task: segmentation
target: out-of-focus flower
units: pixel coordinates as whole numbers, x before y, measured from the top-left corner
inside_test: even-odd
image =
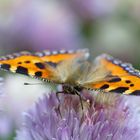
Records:
[[[4,84],[4,80],[1,76],[0,79],[0,139],[4,139],[5,140],[9,138],[9,136],[11,136],[13,132],[13,129],[14,127],[12,118],[7,114],[9,113],[6,113],[3,109],[2,105],[3,101],[3,97],[5,96],[4,94],[4,90],[3,88]]]
[[[91,140],[95,139],[100,140],[106,139],[111,140],[125,140],[123,139],[132,140],[138,140],[140,136],[140,133],[138,129],[137,121],[133,122],[131,121],[132,117],[131,112],[129,112],[129,108],[123,104],[123,101],[121,97],[114,96],[110,95],[100,94],[102,95],[92,96],[91,94],[87,93],[83,95],[84,99],[83,104],[84,108],[82,111],[81,105],[77,96],[72,96],[66,95],[60,97],[60,104],[53,92],[50,96],[45,96],[36,103],[34,107],[24,114],[24,119],[23,126],[18,132],[17,130],[17,135],[16,140],[26,140],[24,139],[33,140],[40,140],[38,139],[44,140],[49,139],[60,140],[84,140],[82,139]]]
[[[22,5],[22,0],[17,0],[19,1],[13,0],[0,0],[0,54],[7,51],[12,52],[12,50],[14,50],[16,46],[13,40],[13,37],[11,31],[12,26],[11,28],[11,26],[13,21],[13,17],[15,12],[19,6],[21,3]]]
[[[68,10],[64,6],[59,3],[55,1],[32,1],[34,0],[28,1],[26,0],[26,2],[23,2],[19,9],[18,7],[17,9],[13,15],[13,21],[11,25],[11,33],[13,37],[14,35],[13,41],[15,38],[16,43],[18,43],[17,45],[26,47],[27,44],[29,48],[32,48],[36,50],[45,49],[67,49],[74,48],[78,46],[78,36],[76,26],[76,20]]]
[[[9,136],[12,135],[14,127],[13,120],[7,115],[9,114],[5,114],[1,109],[0,114],[0,139],[8,139]]]
[[[0,2],[2,3],[2,7],[6,7],[5,9],[1,11],[0,16],[0,22],[2,19],[2,23],[0,23],[0,43],[1,47],[3,47],[8,51],[12,51],[13,48],[19,50],[32,50],[53,49],[68,49],[75,48],[79,46],[79,40],[77,26],[78,26],[76,20],[69,10],[62,4],[56,1],[45,1],[29,0],[31,1],[25,0],[21,0],[17,1],[13,0],[12,1],[6,0],[6,2]]]
[[[124,100],[126,101],[124,101],[127,105],[128,107],[129,105],[129,109],[130,108],[133,115],[135,116],[135,120],[137,120],[140,127],[140,118],[139,120],[140,116],[140,96],[125,96]]]
[[[37,99],[40,96],[47,91],[49,92],[51,89],[46,86],[40,81],[32,79],[27,77],[15,75],[14,76],[10,75],[7,75],[5,78],[4,84],[3,87],[3,93],[0,99],[0,109],[2,109],[5,114],[7,114],[8,118],[12,118],[10,119],[14,121],[13,124],[19,126],[22,119],[21,117],[21,113],[29,108]],[[29,85],[27,86],[23,84],[26,82],[31,83],[31,84],[35,83],[39,83],[40,84],[33,85]]]
[[[111,14],[112,14],[113,10],[114,12],[115,10],[119,4],[120,1],[118,0],[91,0],[85,1],[87,0],[73,0],[69,1],[67,0],[63,0],[66,1],[68,4],[77,15],[82,18],[88,20],[92,20],[96,18],[97,17],[106,15]]]

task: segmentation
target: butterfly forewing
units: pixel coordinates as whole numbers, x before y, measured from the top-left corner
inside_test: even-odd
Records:
[[[118,93],[136,95],[140,95],[140,75],[139,71],[135,70],[130,64],[124,63],[123,62],[108,55],[101,55],[94,61],[96,61],[96,65],[99,65],[102,71],[109,74],[106,74],[98,81],[93,80],[92,82],[86,83],[83,85],[87,88],[94,89],[98,89],[102,90],[106,92],[114,92]],[[100,77],[101,74],[97,72],[95,78],[98,77]],[[101,67],[102,66],[104,67]]]
[[[55,78],[56,74],[55,70],[57,66],[60,62],[80,57],[86,59],[88,55],[88,51],[86,50],[80,50],[82,51],[64,52],[65,51],[59,52],[52,52],[46,51],[38,53],[32,54],[28,52],[24,52],[18,53],[11,55],[6,56],[1,58],[0,61],[0,68],[5,70],[10,71],[14,73],[17,73],[33,77],[36,77],[47,81],[48,80],[53,82],[53,81]],[[56,79],[58,77],[57,75]]]
[[[88,49],[81,49],[79,50],[74,51],[72,50],[67,51],[63,50],[57,51],[51,51],[53,52],[48,51],[38,52],[34,54],[39,57],[43,60],[43,61],[51,64],[52,63],[57,64],[62,61],[67,60],[69,60],[75,58],[82,57],[83,59],[87,59],[89,55],[89,53]]]
[[[131,65],[127,63],[123,63],[123,62],[108,55],[101,55],[95,59],[95,64],[93,64],[87,61],[85,61],[87,58],[89,54],[87,50],[82,50],[80,51],[52,51],[54,52],[45,51],[33,54],[26,52],[17,53],[3,57],[0,60],[0,68],[14,73],[18,73],[29,76],[39,78],[45,81],[51,81],[55,83],[62,84],[68,84],[74,86],[79,86],[83,87],[87,89],[100,90],[102,90],[106,92],[113,92],[125,94],[140,95],[140,75],[139,71],[135,70]]]
[[[49,81],[51,75],[51,71],[50,67],[43,62],[39,57],[28,55],[22,55],[24,56],[19,56],[15,58],[12,59],[0,60],[0,68],[15,73],[23,74],[28,76],[37,77],[42,79],[46,79],[46,77]]]

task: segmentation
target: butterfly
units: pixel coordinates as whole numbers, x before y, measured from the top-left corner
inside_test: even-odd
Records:
[[[73,94],[77,94],[80,98],[80,93],[83,89],[92,90],[100,90],[106,92],[112,92],[124,94],[140,95],[140,72],[134,69],[131,64],[122,62],[118,59],[112,57],[112,56],[105,54],[99,55],[93,62],[88,60],[89,53],[87,49],[81,49],[83,50],[71,51],[67,51],[63,50],[59,51],[54,51],[50,52],[50,51],[37,52],[33,54],[29,52],[25,52],[15,53],[14,54],[5,56],[0,58],[0,69],[1,69],[33,77],[33,78],[37,78],[41,80],[58,84],[62,84],[64,93]]]

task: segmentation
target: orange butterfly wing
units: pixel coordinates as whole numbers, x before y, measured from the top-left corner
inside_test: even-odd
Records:
[[[88,87],[88,88],[95,89],[100,89],[106,92],[113,92],[125,94],[138,95],[140,95],[140,73],[139,71],[134,69],[131,64],[125,63],[108,55],[101,55],[96,59],[96,63],[99,65],[101,65],[105,66],[105,71],[109,71],[111,75],[109,75],[104,79],[102,79],[102,81],[95,83],[94,82],[89,84]]]
[[[18,73],[33,77],[39,78],[43,80],[47,80],[51,81],[51,77],[53,76],[53,68],[55,68],[57,64],[59,64],[61,61],[71,59],[77,57],[81,57],[86,58],[88,55],[88,51],[83,49],[84,50],[74,51],[66,51],[52,52],[46,51],[39,53],[32,54],[28,52],[15,53],[15,54],[5,56],[0,59],[0,68],[4,70],[10,71],[14,73]]]

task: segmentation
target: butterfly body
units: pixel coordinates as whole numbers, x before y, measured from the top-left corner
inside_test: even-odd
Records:
[[[69,84],[64,84],[62,85],[63,91],[63,93],[68,94],[74,94],[72,95],[79,94],[80,96],[80,92],[84,89],[82,87],[74,86],[73,86]]]
[[[61,50],[63,51],[57,51],[51,52],[47,51],[39,52],[34,54],[27,52],[16,53],[12,55],[5,56],[0,59],[0,68],[9,71],[33,77],[33,78],[37,78],[41,80],[63,85],[63,88],[66,93],[76,94],[80,92],[80,91],[84,89],[97,90],[101,90],[105,92],[114,92],[123,94],[140,95],[140,72],[134,69],[131,64],[125,63],[108,55],[101,55],[96,58],[92,63],[87,60],[89,54],[87,50],[73,51],[67,51]]]

